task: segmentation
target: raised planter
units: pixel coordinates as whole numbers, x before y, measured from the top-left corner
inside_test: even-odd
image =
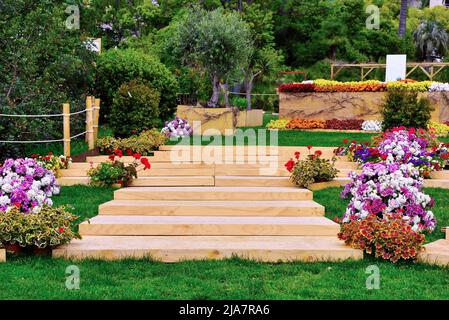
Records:
[[[179,105],[177,108],[177,116],[186,120],[193,126],[193,134],[198,135],[214,135],[211,133],[219,133],[223,135],[233,135],[238,122],[238,117],[239,111],[231,108],[207,108],[191,106]]]
[[[280,110],[279,115],[280,119],[289,119],[293,118],[325,120],[338,119],[342,120],[347,119],[382,120],[382,116],[380,111],[387,94],[386,92],[305,92],[303,93],[280,93]],[[432,92],[430,93],[420,93],[419,95],[429,98],[431,104],[435,109],[432,113],[432,120],[439,122],[449,121],[449,92]]]

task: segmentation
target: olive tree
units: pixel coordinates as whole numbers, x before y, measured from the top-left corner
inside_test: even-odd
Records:
[[[242,68],[246,68],[253,49],[253,44],[251,38],[251,33],[249,27],[236,12],[226,12],[221,8],[208,12],[197,7],[187,10],[185,18],[178,26],[176,38],[176,53],[181,55],[183,64],[199,67],[208,73],[212,86],[212,95],[208,103],[208,107],[217,107],[221,88],[226,88],[228,79],[233,76],[237,75],[241,72]],[[225,91],[225,99],[227,104],[227,94]]]

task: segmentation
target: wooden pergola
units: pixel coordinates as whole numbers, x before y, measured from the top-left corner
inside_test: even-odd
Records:
[[[406,74],[407,79],[414,71],[418,69],[422,71],[429,79],[429,80],[433,81],[434,77],[441,72],[444,68],[449,67],[449,63],[414,62],[406,64],[408,70]],[[374,70],[379,69],[386,69],[386,64],[369,63],[363,64],[331,64],[331,76],[332,81],[343,69],[354,68],[359,68],[361,76],[361,81],[364,81],[367,76]]]

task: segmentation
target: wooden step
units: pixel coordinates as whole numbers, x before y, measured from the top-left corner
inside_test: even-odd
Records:
[[[249,187],[289,187],[293,186],[292,182],[291,182],[289,177],[264,177],[256,176],[258,177],[250,176],[215,176],[215,186],[220,187],[230,187],[234,186]]]
[[[442,239],[431,243],[424,246],[425,251],[419,254],[418,259],[421,262],[438,265],[443,266],[449,266],[449,239]]]
[[[57,183],[61,186],[68,186],[81,185],[85,185],[89,184],[89,179],[87,176],[83,176],[81,177],[61,177],[57,178]]]
[[[153,169],[196,169],[213,168],[213,165],[199,162],[180,163],[162,162],[151,163],[152,170]],[[75,169],[82,169],[87,171],[89,169],[93,166],[97,166],[99,164],[97,163],[93,163],[81,162],[79,163],[72,163],[69,168],[68,170]]]
[[[202,187],[131,187],[117,190],[114,195],[114,200],[175,200],[186,201],[202,200],[235,201],[285,201],[294,200],[298,201],[305,200],[313,200],[313,194],[310,190],[291,187]]]
[[[182,235],[203,236],[250,236],[254,235],[263,236],[336,236],[340,229],[338,224],[324,217],[216,217],[210,216],[204,217],[194,216],[105,216],[100,215],[91,219],[90,222],[84,222],[79,225],[79,231],[81,235],[86,236],[90,235],[101,236],[144,236],[151,235],[178,236]]]
[[[363,259],[363,252],[348,247],[334,237],[284,236],[280,237],[272,236],[164,236],[86,236],[81,240],[75,240],[70,244],[53,249],[53,257],[71,259],[96,259],[115,260],[131,258],[140,259],[149,257],[166,262],[177,262],[185,260],[222,259],[230,258],[234,256],[266,262],[313,261],[337,261],[349,259]]]
[[[0,262],[5,262],[6,260],[6,250],[4,249],[0,249]]]
[[[99,215],[138,216],[267,216],[271,217],[282,216],[290,217],[307,216],[323,216],[325,210],[323,206],[313,201],[211,201],[194,201],[190,200],[178,201],[127,200],[113,200],[100,205],[99,210]]]
[[[424,186],[427,188],[438,188],[449,189],[449,178],[448,180],[438,179],[425,179],[424,182]]]
[[[144,177],[133,180],[131,184],[132,187],[167,187],[174,186],[172,187],[183,186],[214,186],[215,181],[213,176],[187,176],[189,177],[181,176],[159,176],[153,177]]]

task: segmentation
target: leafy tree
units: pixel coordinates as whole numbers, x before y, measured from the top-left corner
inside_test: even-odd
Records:
[[[259,4],[246,5],[239,3],[239,9],[242,8],[242,17],[249,25],[251,32],[251,38],[253,39],[254,49],[249,58],[249,62],[245,69],[243,67],[244,79],[244,84],[247,101],[247,109],[251,110],[252,106],[251,101],[251,96],[255,79],[261,76],[267,76],[279,70],[279,68],[283,61],[283,57],[279,51],[275,49],[274,36],[273,15],[271,11],[262,11]]]
[[[209,76],[212,84],[212,95],[208,103],[209,107],[217,107],[221,88],[226,88],[227,82],[229,78],[235,75],[243,68],[247,66],[252,49],[251,33],[246,23],[240,18],[238,14],[231,12],[225,12],[222,8],[207,12],[202,9],[196,7],[187,11],[186,17],[178,26],[177,33],[173,40],[177,43],[176,50],[177,54],[182,55],[182,60],[185,65],[196,65],[205,70]]]
[[[79,31],[67,29],[65,23],[68,16],[65,12],[67,5],[64,1],[46,0],[37,1],[29,0],[2,0],[0,4],[0,113],[15,114],[42,114],[61,113],[61,104],[70,101],[82,101],[89,92],[93,81],[93,69],[94,54],[88,51]],[[61,118],[0,118],[0,132],[1,140],[38,140],[61,139]],[[23,152],[23,148],[8,144],[0,145],[0,157],[15,156]],[[75,130],[76,123],[71,123]]]
[[[413,34],[416,47],[421,56],[423,60],[427,60],[432,61],[431,56],[436,54],[443,55],[447,52],[449,38],[448,34],[437,22],[433,21],[423,21],[418,27],[414,34]]]

